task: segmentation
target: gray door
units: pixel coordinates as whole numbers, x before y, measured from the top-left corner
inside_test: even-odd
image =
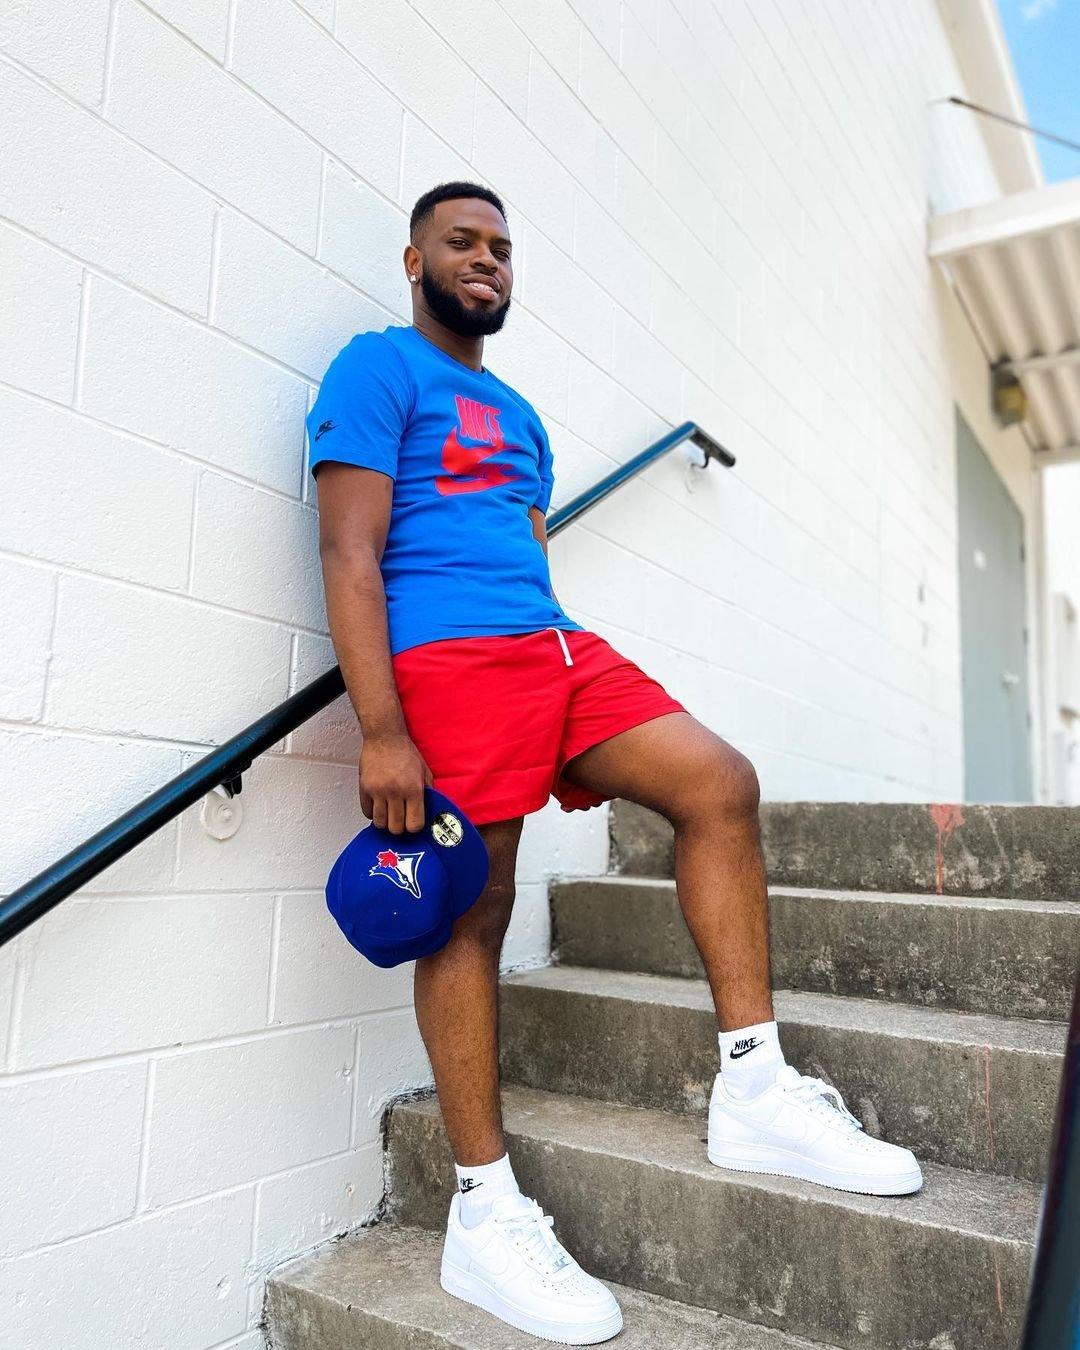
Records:
[[[966,800],[973,802],[1028,802],[1032,800],[1031,744],[1027,667],[1025,564],[1022,515],[963,417],[956,411],[959,519],[959,556]]]

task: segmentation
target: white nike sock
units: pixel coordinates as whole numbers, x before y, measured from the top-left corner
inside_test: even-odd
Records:
[[[718,1034],[723,1082],[733,1097],[746,1098],[757,1095],[771,1085],[785,1061],[779,1042],[777,1022],[772,1021]]]
[[[519,1187],[511,1166],[507,1152],[502,1157],[488,1164],[464,1168],[454,1163],[459,1190],[461,1194],[460,1215],[462,1224],[467,1228],[474,1227],[486,1218],[496,1197],[518,1191]]]

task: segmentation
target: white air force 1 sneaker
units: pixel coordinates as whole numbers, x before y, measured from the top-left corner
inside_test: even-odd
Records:
[[[923,1179],[919,1164],[911,1151],[867,1135],[857,1118],[846,1108],[839,1092],[821,1079],[800,1074],[794,1066],[784,1065],[773,1084],[757,1096],[743,1101],[728,1095],[719,1072],[716,1076],[709,1109],[708,1154],[710,1161],[723,1168],[805,1179],[837,1189],[877,1195],[899,1195],[919,1190]]]
[[[445,1291],[485,1310],[513,1326],[546,1340],[571,1345],[591,1345],[614,1337],[622,1328],[622,1314],[618,1303],[605,1285],[585,1272],[559,1242],[552,1231],[553,1220],[536,1201],[518,1193],[500,1196],[493,1201],[490,1215],[471,1229],[460,1224],[460,1192],[452,1197],[441,1264],[440,1283]]]

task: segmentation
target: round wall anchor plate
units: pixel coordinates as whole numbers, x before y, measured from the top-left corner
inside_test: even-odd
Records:
[[[220,841],[227,840],[236,834],[242,822],[243,810],[240,796],[228,797],[220,789],[214,789],[203,798],[200,809],[200,820],[206,833],[211,837]]]

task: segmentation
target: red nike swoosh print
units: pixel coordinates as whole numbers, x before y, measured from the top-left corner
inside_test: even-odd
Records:
[[[503,443],[497,446],[485,445],[467,446],[460,443],[455,426],[445,440],[442,451],[442,464],[447,473],[436,477],[435,482],[438,491],[443,495],[487,490],[522,477],[508,466],[490,459],[497,451],[522,448]]]

